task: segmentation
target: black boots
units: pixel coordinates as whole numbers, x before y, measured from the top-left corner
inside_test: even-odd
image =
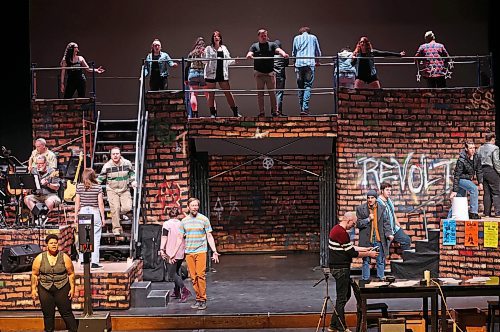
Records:
[[[211,118],[216,118],[217,116],[217,111],[215,107],[210,107],[209,110],[210,108],[210,112]]]
[[[236,106],[232,107],[231,106],[231,110],[233,111],[233,116],[236,117],[242,117],[242,115],[238,113],[238,107]]]
[[[469,219],[473,220],[477,220],[482,218],[476,213],[469,213]]]

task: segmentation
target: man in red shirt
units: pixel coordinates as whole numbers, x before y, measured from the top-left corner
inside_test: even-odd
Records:
[[[353,245],[347,232],[355,226],[357,219],[355,212],[346,212],[339,223],[332,228],[329,237],[329,263],[332,275],[335,279],[336,283],[336,292],[337,294],[335,307],[328,332],[350,332],[346,325],[344,308],[346,304],[351,296],[350,275],[350,265],[353,257],[368,257],[375,258],[378,256],[378,252],[368,247],[358,247]]]

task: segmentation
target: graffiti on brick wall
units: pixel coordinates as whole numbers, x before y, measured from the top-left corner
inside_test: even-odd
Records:
[[[228,217],[228,219],[230,219],[234,216],[240,216],[241,212],[237,206],[241,203],[237,202],[239,201],[233,200],[231,195],[229,195],[229,199],[228,200],[223,202],[220,198],[219,196],[218,196],[213,208],[212,209],[212,215],[216,216],[218,221],[221,221],[223,216],[225,210]]]
[[[157,201],[161,203],[162,209],[164,211],[169,208],[174,207],[181,208],[181,188],[178,183],[172,180],[167,180],[159,185],[159,192],[155,197]]]
[[[492,93],[488,90],[484,90],[478,89],[473,93],[472,98],[468,99],[469,104],[465,106],[468,109],[481,109],[486,110],[493,109],[494,107],[494,102]]]
[[[290,217],[291,214],[296,211],[296,201],[295,199],[293,200],[276,198],[274,204],[274,213],[284,216],[286,221],[289,221]]]
[[[414,157],[415,153],[411,151],[402,162],[398,161],[395,157],[385,158],[381,158],[369,156],[359,158],[356,162],[361,169],[359,183],[362,188],[367,188],[370,183],[375,183],[378,189],[383,181],[391,182],[393,186],[399,186],[401,193],[409,192],[413,194],[418,194],[425,193],[431,186],[443,185],[443,191],[447,191],[450,187],[452,183],[452,165],[455,161],[451,159],[436,159],[430,160],[423,154],[418,158]]]

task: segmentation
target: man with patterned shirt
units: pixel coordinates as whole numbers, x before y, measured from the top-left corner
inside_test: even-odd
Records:
[[[444,45],[435,41],[435,34],[431,31],[427,31],[424,36],[426,43],[421,45],[417,50],[416,57],[425,57],[426,59],[422,61],[424,65],[424,69],[422,69],[423,76],[427,81],[427,86],[430,88],[446,88],[446,77],[447,69],[445,66],[449,59],[442,59],[442,57],[450,57]]]
[[[215,241],[212,235],[212,230],[209,219],[205,216],[198,212],[200,201],[196,198],[190,198],[188,201],[188,208],[189,212],[187,216],[183,218],[179,227],[180,233],[178,237],[173,256],[175,256],[181,245],[183,237],[185,240],[185,258],[196,296],[196,302],[190,307],[199,310],[203,310],[207,308],[206,302],[207,298],[206,293],[206,278],[207,242],[213,252],[212,259],[215,263],[219,263],[219,254],[216,249]],[[175,262],[175,259],[170,262]]]
[[[110,152],[111,158],[103,167],[97,180],[99,184],[106,180],[106,194],[109,204],[111,212],[113,232],[114,235],[120,235],[122,232],[120,221],[120,215],[127,213],[132,210],[132,200],[129,186],[136,187],[135,174],[131,162],[121,156],[120,148],[116,147],[113,147]]]

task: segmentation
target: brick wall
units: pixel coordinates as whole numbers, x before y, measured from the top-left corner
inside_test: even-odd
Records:
[[[422,238],[422,217],[410,217],[406,214],[418,206],[425,205],[429,224],[437,229],[441,218],[445,217],[450,205],[449,196],[443,194],[452,187],[454,162],[463,146],[464,139],[473,139],[478,146],[483,142],[482,135],[486,130],[494,130],[494,122],[495,114],[492,90],[459,89],[430,91],[426,90],[379,90],[341,91],[340,98],[337,151],[337,189],[338,207],[340,215],[365,201],[365,194],[368,188],[377,188],[382,181],[390,181],[393,186],[393,195],[399,220],[411,237]]]
[[[58,163],[66,163],[71,154],[68,148],[80,148],[84,145],[82,139],[76,139],[83,135],[82,119],[90,121],[94,121],[93,105],[93,99],[87,98],[80,98],[76,99],[37,99],[32,101],[32,115],[33,137],[35,139],[40,137],[47,139],[47,145],[51,150],[63,144],[70,143],[57,151]],[[90,127],[87,122],[86,127],[87,134]],[[88,143],[90,136],[87,136]]]
[[[146,150],[144,202],[146,218],[150,221],[165,220],[161,217],[165,208],[176,206],[185,208],[189,192],[189,146],[187,138],[187,125],[182,93],[156,92],[147,92],[146,97],[146,107],[149,112],[148,125],[148,134]]]
[[[484,247],[484,219],[478,222],[478,246],[465,246],[465,221],[456,220],[456,245],[443,245],[443,232],[441,232],[440,241],[440,255],[439,272],[441,277],[450,277],[455,278],[460,277],[489,276],[498,276],[500,269],[500,252],[499,248]],[[491,221],[497,222],[499,220],[493,219]],[[499,229],[499,239],[500,237],[500,227]],[[441,222],[441,230],[443,229]]]
[[[318,218],[319,194],[319,180],[316,176],[303,172],[302,168],[320,175],[324,166],[325,156],[307,155],[284,155],[274,157],[288,165],[275,161],[273,166],[267,170],[263,163],[263,158],[258,158],[252,162],[215,178],[210,181],[210,217],[219,252],[240,252],[251,251],[296,250],[319,251],[319,222]],[[257,157],[254,156],[211,156],[209,161],[210,177],[243,164]]]
[[[3,247],[8,246],[34,243],[39,245],[44,251],[46,248],[45,239],[48,234],[56,234],[59,238],[59,249],[69,254],[71,245],[74,241],[73,230],[72,226],[62,226],[58,229],[0,229],[0,254],[2,251]]]
[[[109,310],[118,309],[122,310],[130,308],[130,286],[135,280],[142,281],[142,261],[137,260],[123,272],[114,272],[110,273],[102,272],[93,272],[91,277],[92,299],[92,305],[94,309],[103,309]],[[33,301],[31,297],[31,272],[8,274],[0,273],[0,310],[41,310],[39,301]],[[77,274],[75,281],[76,288],[72,306],[74,310],[83,310],[84,298],[83,274]]]

